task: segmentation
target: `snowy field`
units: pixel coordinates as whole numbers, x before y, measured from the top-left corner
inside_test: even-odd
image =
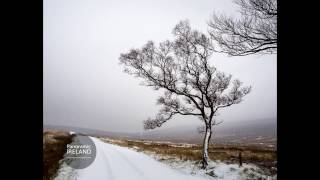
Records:
[[[171,168],[187,174],[201,176],[206,179],[218,180],[254,180],[258,179],[265,180],[273,180],[277,179],[276,176],[273,177],[265,175],[264,171],[253,164],[242,163],[244,164],[240,168],[238,164],[228,164],[218,161],[219,162],[214,161],[210,161],[207,170],[200,169],[200,165],[199,162],[189,160],[183,161],[177,158],[173,158],[169,156],[160,156],[154,153],[149,155],[161,162],[166,164],[171,167]]]
[[[157,154],[151,154],[147,155],[141,152],[136,152],[135,150],[106,143],[96,138],[91,137],[95,144],[97,149],[97,155],[95,161],[88,167],[84,169],[78,170],[73,169],[64,163],[62,165],[55,180],[130,180],[179,180],[209,180],[207,179],[232,180],[259,179],[276,179],[276,177],[270,177],[262,175],[259,171],[259,168],[253,165],[245,164],[241,167],[235,164],[227,164],[219,162],[215,162],[211,161],[207,170],[202,170],[197,167],[194,161],[183,161],[156,155]]]

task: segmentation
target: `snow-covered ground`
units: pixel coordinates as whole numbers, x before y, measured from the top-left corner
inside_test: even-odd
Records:
[[[240,168],[238,164],[228,164],[218,161],[209,161],[209,164],[207,170],[200,169],[201,164],[199,162],[187,160],[183,161],[179,159],[168,156],[159,155],[154,153],[147,153],[152,157],[166,164],[172,168],[184,173],[188,174],[201,176],[207,179],[216,180],[254,180],[258,179],[265,180],[274,180],[278,178],[275,176],[273,177],[265,175],[265,172],[261,169],[253,164],[242,163],[244,164]]]
[[[84,169],[76,170],[69,167],[64,163],[62,165],[55,180],[113,180],[164,180],[162,179],[171,180],[201,180],[216,179],[231,180],[252,179],[256,179],[259,177],[262,179],[273,179],[270,177],[264,177],[259,174],[255,166],[246,164],[242,167],[238,167],[238,165],[232,164],[228,165],[220,162],[210,162],[208,170],[206,171],[200,169],[195,166],[194,162],[190,161],[178,161],[173,159],[164,161],[163,163],[156,160],[160,158],[156,155],[149,155],[126,148],[106,143],[96,138],[91,137],[96,146],[97,152],[95,161],[88,167]]]

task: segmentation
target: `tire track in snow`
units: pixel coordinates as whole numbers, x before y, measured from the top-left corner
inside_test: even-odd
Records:
[[[106,168],[108,176],[108,180],[113,180],[114,178],[114,176],[111,170],[111,166],[109,161],[104,151],[100,148],[98,149],[102,150],[99,152],[102,152],[102,155],[105,161],[106,165],[107,168]]]
[[[128,163],[131,167],[133,169],[145,180],[149,180],[150,179],[146,177],[144,172],[140,169],[130,160],[129,159],[129,158],[119,151],[118,151],[112,147],[110,148],[120,156],[118,157],[120,157]]]
[[[105,143],[98,139],[95,139],[99,142],[95,144],[98,146],[102,145],[101,146],[101,151],[103,152],[105,160],[106,159],[108,159],[108,157],[112,156],[113,159],[117,159],[122,161],[124,163],[121,163],[122,167],[121,168],[125,170],[127,170],[127,172],[133,172],[137,175],[135,176],[132,174],[133,177],[138,177],[139,180],[148,180],[150,179],[146,177],[142,170],[141,170],[134,165],[134,163],[126,157],[111,145]],[[112,171],[113,167],[115,169],[118,167],[112,166],[111,166],[109,162],[110,171]],[[124,167],[125,166],[127,167]]]
[[[96,155],[95,159],[92,164],[88,167],[83,169],[79,169],[77,170],[79,174],[76,180],[116,180],[114,176],[114,173],[111,168],[110,160],[107,158],[105,152],[104,154],[103,144],[100,143],[102,142],[97,141],[97,139],[93,137],[90,137],[91,139],[94,143],[96,147]]]

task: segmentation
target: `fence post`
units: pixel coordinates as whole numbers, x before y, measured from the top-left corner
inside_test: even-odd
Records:
[[[238,158],[239,156],[239,167],[243,166],[242,165],[242,155],[240,150],[239,154]]]

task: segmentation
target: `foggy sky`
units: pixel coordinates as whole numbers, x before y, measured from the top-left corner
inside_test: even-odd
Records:
[[[149,40],[153,40],[157,43],[174,37],[171,33],[173,28],[180,20],[189,19],[191,27],[207,33],[207,22],[214,11],[218,13],[224,13],[230,15],[238,15],[237,6],[230,0],[95,0],[44,0],[44,44],[43,49],[44,53],[43,62],[44,80],[43,84],[44,96],[43,108],[44,114],[44,124],[72,126],[90,128],[108,131],[129,132],[141,131],[143,126],[141,122],[149,117],[154,117],[160,107],[156,105],[156,100],[161,93],[149,87],[139,85],[140,80],[123,72],[118,60],[120,53],[125,53],[131,48],[139,48]],[[243,120],[260,119],[276,119],[277,99],[276,55],[236,57],[229,57],[224,54],[214,54],[210,60],[217,69],[241,80],[245,85],[252,85],[252,92],[245,97],[243,102],[220,111],[219,119],[229,122],[238,122]],[[183,124],[199,124],[199,119],[189,116],[177,116],[168,122],[164,127],[174,127]]]

